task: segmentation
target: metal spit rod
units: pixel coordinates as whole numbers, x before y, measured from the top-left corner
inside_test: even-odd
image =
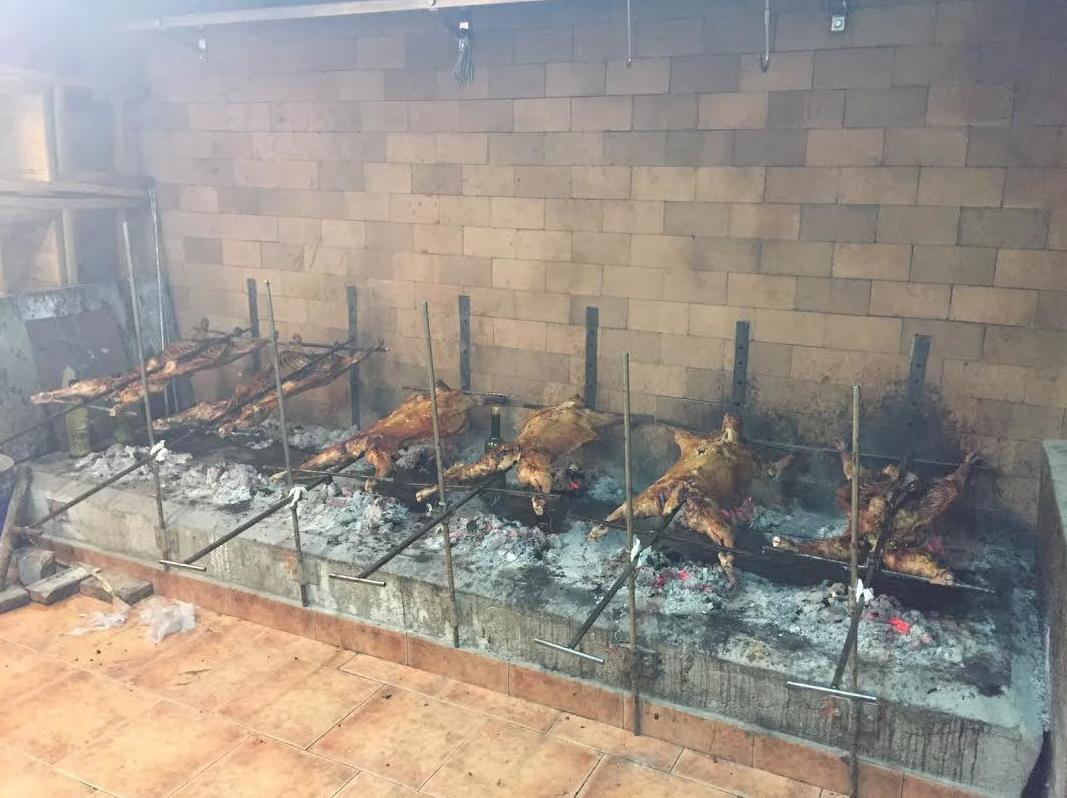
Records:
[[[167,331],[164,298],[164,284],[162,266],[162,255],[160,229],[160,222],[156,192],[154,185],[148,189],[149,209],[153,232],[158,304],[159,310],[160,344],[162,350],[167,344]],[[164,405],[166,415],[170,415],[171,399],[171,390],[164,388]]]
[[[311,469],[293,468],[295,474],[326,475],[336,478],[390,483],[413,488],[435,487],[437,483],[411,481],[390,477],[380,477],[368,472],[331,473],[327,471]],[[484,492],[500,493],[519,496],[543,498],[550,501],[562,498],[567,494],[561,493],[550,493],[544,494],[539,492],[514,488],[490,487],[484,488]],[[446,488],[463,489],[468,489],[470,484],[452,483],[446,483]]]
[[[443,510],[439,515],[424,523],[371,565],[365,568],[356,576],[340,573],[329,573],[328,577],[344,581],[355,582],[382,587],[386,583],[368,579],[372,575],[397,556],[431,531],[478,495],[482,493],[497,476],[494,474],[475,487],[466,495]]]
[[[436,376],[433,355],[428,301],[423,301],[424,329],[431,412],[439,502],[443,510],[447,510],[444,476],[444,466],[441,445],[438,405],[436,391]],[[453,646],[459,648],[459,619],[455,587],[455,582],[450,533],[447,523],[442,523],[441,527],[449,603],[449,613]]]
[[[627,351],[623,357],[624,412],[623,418],[624,432],[624,472],[626,539],[626,551],[632,554],[634,546],[632,478],[631,421],[630,357]],[[640,693],[638,659],[636,586],[635,572],[631,568],[627,580],[630,657],[630,684],[632,708],[631,721],[633,735],[640,735]]]
[[[565,646],[535,637],[534,642],[551,649],[564,652],[600,664],[605,663],[602,658],[579,651],[577,647],[617,593],[628,580],[638,565],[641,553],[654,545],[670,524],[683,505],[678,506],[662,522],[647,542],[643,544],[637,554],[628,553],[630,560],[625,569],[607,591],[578,630]]]
[[[284,393],[280,368],[280,360],[276,322],[273,306],[271,283],[265,279],[264,284],[266,293],[272,355],[276,390],[278,399],[278,412],[287,485],[291,493],[294,485],[290,455]],[[296,574],[302,606],[308,607],[308,586],[305,572],[298,512],[298,502],[290,501],[290,516],[293,533],[296,559]]]
[[[150,451],[154,448],[155,442],[148,377],[145,362],[143,337],[140,319],[140,303],[137,289],[129,231],[129,221],[123,218],[122,229],[128,271],[132,310],[143,395],[147,439]],[[159,528],[158,537],[161,559],[170,560],[170,549],[164,512],[158,461],[150,455],[149,462],[153,483]]]
[[[860,465],[859,451],[860,441],[859,427],[860,409],[860,386],[855,384],[852,393],[852,463],[850,525],[851,530],[849,607],[854,611],[854,605],[858,601],[857,588],[859,581],[858,571],[859,543],[859,487]],[[862,717],[860,701],[852,699],[852,733],[849,762],[851,798],[859,798],[859,768],[858,755]],[[858,694],[859,688],[859,653],[858,636],[853,636],[851,657],[852,665],[852,691]]]

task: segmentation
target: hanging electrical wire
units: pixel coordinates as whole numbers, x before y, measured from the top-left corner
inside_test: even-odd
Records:
[[[764,47],[763,51],[759,56],[759,65],[762,72],[766,73],[769,69],[771,54],[771,4],[770,0],[764,0]]]

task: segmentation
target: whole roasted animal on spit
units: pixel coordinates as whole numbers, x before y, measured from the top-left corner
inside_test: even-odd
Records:
[[[735,548],[734,528],[728,512],[747,497],[747,488],[758,477],[778,477],[791,461],[792,455],[773,463],[766,463],[741,442],[741,420],[737,415],[725,414],[720,431],[703,436],[680,430],[674,431],[674,440],[680,450],[679,458],[660,478],[632,500],[633,517],[667,517],[680,507],[682,522],[724,548]],[[734,572],[734,555],[726,550],[717,555],[730,587],[736,583]],[[626,508],[624,503],[605,519],[606,524],[625,519]],[[600,526],[589,533],[592,540],[600,537],[607,528]]]
[[[419,442],[430,440],[433,434],[431,398],[428,391],[420,391],[409,396],[394,410],[364,430],[323,450],[300,465],[299,469],[320,470],[365,459],[374,466],[376,478],[388,476],[394,470],[394,458],[398,451]],[[452,389],[439,379],[435,388],[439,418],[439,432],[442,437],[454,436],[464,431],[468,424],[470,409],[475,406],[500,402],[505,397],[474,396]],[[276,479],[285,474],[277,474]]]
[[[875,543],[876,534],[887,507],[886,493],[894,483],[918,484],[912,495],[896,512],[891,521],[889,536],[882,560],[888,570],[926,578],[937,584],[953,584],[955,575],[940,563],[926,545],[931,530],[935,522],[962,494],[972,469],[979,459],[977,453],[969,452],[955,471],[923,487],[915,474],[901,474],[898,466],[887,466],[877,478],[861,468],[859,491],[860,501],[858,518],[859,556],[862,562]],[[851,556],[851,533],[847,528],[843,535],[833,538],[798,541],[779,536],[773,537],[772,544],[780,549],[848,561]],[[848,483],[837,490],[837,502],[848,515],[851,511],[851,489]],[[838,444],[846,480],[851,477],[851,461],[843,444]]]
[[[148,387],[150,395],[161,393],[169,382],[179,377],[214,368],[219,368],[257,351],[266,343],[266,339],[242,338],[221,340],[188,357],[167,362],[165,366],[148,376]],[[111,398],[114,403],[109,412],[111,416],[116,416],[125,409],[143,400],[143,386],[138,381],[120,390]]]
[[[123,374],[88,378],[76,381],[67,387],[36,393],[30,399],[35,404],[44,404],[56,402],[94,401],[129,386],[132,391],[136,386],[137,398],[141,397],[140,368],[136,367]],[[186,360],[201,360],[201,356],[208,351],[217,351],[218,347],[234,341],[234,335],[193,339],[184,339],[175,341],[165,347],[158,353],[145,361],[145,370],[149,376],[174,371]],[[209,363],[192,371],[214,367]],[[263,345],[264,341],[260,340],[253,349]],[[252,343],[248,338],[243,343]]]
[[[541,409],[528,418],[516,438],[487,452],[474,463],[453,465],[445,471],[444,478],[449,481],[468,482],[479,480],[496,473],[503,473],[515,467],[518,480],[521,484],[543,494],[550,493],[554,480],[554,466],[558,460],[597,439],[600,428],[622,422],[620,417],[587,409],[579,398],[575,397],[557,405]],[[545,501],[544,496],[535,496],[532,500],[534,511],[539,515],[543,513]],[[422,501],[438,492],[436,486],[419,491],[417,499]]]

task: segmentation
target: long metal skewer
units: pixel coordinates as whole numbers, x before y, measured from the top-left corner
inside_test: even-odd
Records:
[[[444,471],[440,434],[438,405],[436,391],[436,378],[433,355],[428,301],[423,301],[424,329],[430,397],[431,401],[432,424],[437,476],[439,503],[443,510],[447,511],[447,500],[445,492]],[[449,603],[449,613],[453,646],[459,648],[459,619],[455,587],[455,580],[451,546],[450,533],[447,523],[442,522],[441,526]]]
[[[859,546],[859,494],[860,462],[859,451],[860,385],[853,385],[852,398],[852,463],[850,520],[851,534],[850,569],[850,588],[849,606],[851,611],[855,610],[855,603],[860,599],[857,595]],[[852,734],[849,763],[851,798],[859,798],[859,763],[858,758],[859,742],[862,718],[862,703],[856,699],[852,699],[851,706]],[[858,636],[854,636],[851,656],[852,664],[852,692],[859,693],[859,665]]]
[[[629,557],[634,555],[634,545],[632,479],[631,416],[630,371],[630,357],[627,351],[623,357],[624,412],[623,416],[624,434],[624,472],[625,494],[626,549]],[[630,683],[632,711],[631,726],[634,735],[639,735],[641,730],[640,715],[640,687],[639,658],[637,638],[637,619],[636,580],[635,571],[631,569],[627,579],[630,658]]]
[[[162,252],[160,234],[160,225],[156,192],[154,185],[148,189],[149,205],[149,212],[153,231],[158,305],[159,311],[160,345],[161,350],[167,346],[167,337],[166,317],[164,299],[164,284],[162,266]],[[175,406],[177,408],[176,394],[169,385],[163,391],[165,414],[170,416],[171,410],[171,396],[174,392]]]
[[[617,593],[628,580],[638,565],[641,553],[654,545],[669,526],[683,505],[680,505],[667,515],[646,543],[642,545],[638,552],[629,554],[630,559],[625,569],[618,577],[566,645],[559,644],[536,637],[535,642],[542,646],[600,664],[604,663],[604,659],[578,650],[577,647]]]
[[[143,337],[140,320],[140,303],[137,289],[129,231],[129,221],[124,219],[122,224],[124,245],[128,269],[131,302],[142,388],[147,440],[150,451],[155,448],[155,442],[148,377],[145,362]],[[170,548],[163,506],[162,491],[159,473],[159,465],[154,456],[150,456],[149,463],[153,483],[159,528],[157,538],[162,560],[170,560]]]
[[[278,407],[279,421],[287,485],[291,493],[294,486],[290,455],[284,393],[282,383],[277,330],[272,297],[271,284],[269,280],[264,280],[266,294],[270,331],[271,347]],[[302,607],[308,606],[308,586],[305,570],[298,513],[298,501],[290,501],[290,516],[294,539],[296,562],[296,575]]]

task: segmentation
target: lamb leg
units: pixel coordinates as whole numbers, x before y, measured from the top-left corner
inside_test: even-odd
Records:
[[[481,458],[470,464],[458,463],[445,470],[444,475],[445,481],[465,483],[479,480],[495,473],[502,473],[514,466],[520,455],[518,448],[513,444],[505,444],[484,454]],[[419,491],[416,495],[416,500],[420,502],[424,501],[437,493],[437,486],[431,486]]]
[[[687,498],[682,511],[682,520],[688,527],[706,536],[718,545],[729,548],[735,548],[734,531],[717,504],[707,499],[690,494]],[[732,589],[737,583],[734,571],[734,553],[725,551],[718,554],[718,558],[727,580],[728,587]]]

